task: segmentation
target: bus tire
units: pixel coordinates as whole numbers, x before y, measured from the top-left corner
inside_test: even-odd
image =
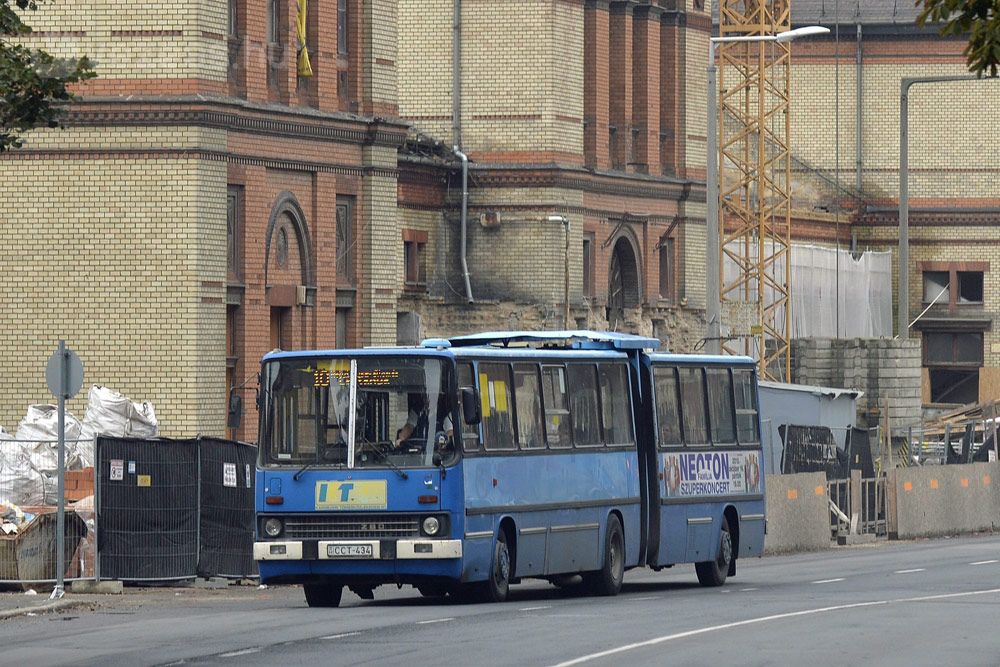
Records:
[[[317,584],[304,584],[305,597],[309,607],[319,607],[334,608],[339,607],[342,598],[343,586],[339,584],[325,583],[319,583]]]
[[[500,528],[495,542],[492,562],[488,578],[481,586],[481,598],[487,602],[503,602],[507,599],[512,576],[511,567],[513,560],[508,544],[506,532]]]
[[[623,531],[618,517],[612,513],[608,519],[604,543],[603,565],[601,569],[588,574],[585,578],[589,588],[594,594],[604,596],[613,596],[618,594],[622,586],[625,560]]]
[[[711,587],[716,587],[724,584],[728,575],[733,558],[732,541],[728,520],[723,516],[720,534],[719,550],[715,560],[696,563],[695,566],[699,582],[702,586]]]

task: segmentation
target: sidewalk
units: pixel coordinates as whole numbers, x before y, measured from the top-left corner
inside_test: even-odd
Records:
[[[12,587],[0,591],[0,620],[31,614],[38,615],[76,608],[94,610],[101,607],[142,606],[152,604],[182,604],[214,598],[239,596],[244,597],[255,596],[266,591],[260,591],[256,582],[245,580],[198,579],[159,586],[127,586],[118,588],[118,592],[74,592],[71,583],[67,582],[65,596],[59,600],[49,600],[52,584],[42,584],[35,588],[35,594]],[[120,586],[119,582],[101,582],[102,587]],[[83,581],[87,585],[93,582]]]

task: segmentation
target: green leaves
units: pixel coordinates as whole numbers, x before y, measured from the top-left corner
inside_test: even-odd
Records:
[[[963,52],[966,57],[969,70],[981,76],[985,74],[992,77],[996,77],[1000,68],[1000,0],[916,0],[916,6],[924,6],[917,20],[917,25],[922,27],[927,23],[944,23],[938,32],[944,36],[958,36],[969,33],[969,41]]]
[[[59,127],[65,112],[65,104],[73,100],[75,96],[67,90],[67,85],[95,77],[93,65],[87,58],[73,59],[56,58],[42,50],[29,48],[21,44],[11,42],[9,38],[27,35],[31,30],[22,20],[12,5],[23,11],[34,11],[47,0],[0,0],[0,152],[23,146],[20,135],[31,129],[41,127]]]

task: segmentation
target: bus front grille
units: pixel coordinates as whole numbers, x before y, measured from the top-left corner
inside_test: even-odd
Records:
[[[420,517],[415,515],[387,514],[374,514],[372,515],[332,516],[317,515],[288,517],[285,521],[285,534],[288,539],[367,539],[390,538],[407,538],[420,536],[419,521]]]

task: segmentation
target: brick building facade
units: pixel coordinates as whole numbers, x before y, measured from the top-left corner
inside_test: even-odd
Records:
[[[1000,192],[996,184],[996,161],[1000,140],[992,129],[1000,123],[1000,80],[918,83],[909,89],[909,309],[911,322],[928,309],[909,332],[922,343],[922,403],[962,403],[1000,399],[1000,331],[992,322],[1000,311],[1000,235]],[[859,249],[893,250],[894,282],[898,279],[900,88],[903,77],[968,76],[964,55],[965,37],[942,38],[935,27],[918,28],[914,23],[919,10],[911,4],[883,0],[833,3],[820,0],[792,0],[794,25],[822,24],[832,29],[827,38],[796,43],[793,64],[792,146],[797,160],[798,206],[838,213],[841,231],[850,229]],[[809,187],[818,182],[828,183],[825,187]]]
[[[406,338],[492,328],[563,327],[568,289],[571,327],[616,328],[657,335],[675,350],[692,350],[703,336],[704,283],[705,63],[710,28],[710,3],[587,0],[535,0],[519,3],[462,3],[459,23],[461,46],[458,64],[454,61],[453,3],[449,0],[420,0],[399,4],[400,116],[441,149],[458,142],[471,161],[466,255],[473,304],[468,302],[461,266],[459,203],[461,190],[457,169],[440,176],[444,209],[427,205],[430,183],[400,175],[400,230],[415,262],[400,267],[404,290],[400,305]],[[453,91],[456,63],[459,84]]]
[[[80,0],[49,5],[28,17],[35,30],[28,42],[58,55],[88,54],[96,61],[99,77],[78,88],[83,100],[73,106],[66,130],[31,132],[22,150],[0,156],[4,221],[0,266],[0,316],[6,353],[0,361],[0,422],[13,430],[29,403],[52,401],[44,382],[44,363],[60,337],[81,355],[86,379],[154,403],[165,435],[224,434],[231,387],[245,406],[241,438],[256,438],[254,391],[260,356],[273,349],[395,342],[397,154],[407,130],[397,119],[395,0],[313,0],[306,5],[304,28],[313,76],[299,76],[299,4],[294,0],[192,0],[133,3],[115,10],[100,0]],[[82,417],[83,396],[68,405]]]

